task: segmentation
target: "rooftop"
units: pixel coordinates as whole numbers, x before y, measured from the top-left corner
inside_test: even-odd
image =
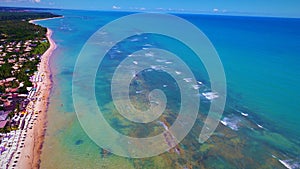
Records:
[[[8,121],[9,120],[3,120],[5,121],[0,121],[0,128],[4,128],[6,125]]]

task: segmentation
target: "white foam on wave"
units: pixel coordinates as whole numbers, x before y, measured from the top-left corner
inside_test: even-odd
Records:
[[[135,38],[130,40],[131,42],[135,42],[139,40],[138,38]]]
[[[206,99],[211,100],[215,99],[219,97],[218,93],[214,92],[205,92],[201,94],[206,98]]]
[[[279,159],[277,160],[287,168],[290,169],[295,169],[300,168],[300,163],[298,162],[296,162],[291,159],[285,160],[281,160]]]
[[[235,131],[237,131],[239,128],[238,123],[239,125],[240,119],[236,117],[228,118],[230,117],[224,117],[223,120],[220,120],[221,123],[226,126]]]
[[[175,71],[176,74],[179,75],[183,73],[179,71]]]
[[[141,91],[136,91],[136,95],[137,94],[143,93],[143,90],[139,90]]]
[[[294,169],[292,167],[288,165],[285,161],[281,160],[277,160],[287,168],[290,169]]]
[[[151,69],[146,69],[145,72],[149,72],[153,71],[152,67]]]
[[[288,169],[295,169],[300,168],[300,162],[298,162],[292,159],[282,160],[277,157],[276,156],[272,154],[272,157],[276,159],[284,166]]]
[[[263,128],[263,126],[258,124],[256,125],[260,128]]]
[[[137,61],[133,61],[133,62],[136,66],[138,63]]]
[[[163,85],[164,88],[168,86],[167,85]]]
[[[248,117],[249,114],[248,114],[236,109],[237,112],[239,113],[243,116]]]
[[[137,73],[136,75],[136,71],[133,70],[132,73],[132,77],[136,77]]]
[[[192,78],[184,78],[183,80],[188,83],[191,82],[192,82]]]
[[[166,61],[165,64],[172,64],[174,62]]]
[[[161,66],[157,65],[151,65],[150,67],[154,70],[161,70],[163,68]]]
[[[242,113],[240,114],[246,117],[249,115],[246,113]]]
[[[219,121],[225,126],[227,126],[227,122],[222,120]]]
[[[153,45],[149,44],[146,44],[143,46],[147,47],[151,47]]]
[[[166,62],[166,60],[160,59],[156,59],[157,62],[161,63],[162,62]]]
[[[147,57],[151,57],[155,55],[151,52],[147,53],[145,53],[146,58]]]
[[[200,87],[200,85],[192,85],[192,87],[196,90],[198,90]]]

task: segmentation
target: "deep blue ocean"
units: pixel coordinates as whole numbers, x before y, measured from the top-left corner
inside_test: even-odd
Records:
[[[144,159],[132,159],[116,156],[98,147],[83,131],[76,117],[72,99],[72,80],[75,62],[84,44],[94,32],[111,21],[131,13],[121,12],[80,11],[69,10],[51,10],[50,12],[63,15],[63,18],[40,21],[36,22],[53,30],[53,38],[58,46],[51,58],[50,65],[52,73],[53,85],[48,116],[47,132],[43,149],[41,164],[41,168],[166,168],[289,168],[300,168],[300,106],[299,102],[300,94],[300,19],[285,18],[251,17],[186,14],[174,14],[197,26],[209,39],[216,49],[223,64],[227,82],[227,96],[226,107],[218,127],[214,134],[207,142],[200,144],[196,139],[203,123],[209,104],[208,100],[202,99],[198,117],[195,125],[190,133],[179,145],[180,154],[170,151],[158,156]],[[104,60],[102,69],[97,72],[96,89],[98,105],[104,107],[105,117],[111,121],[111,125],[121,132],[134,136],[142,136],[153,133],[141,126],[129,124],[113,111],[109,89],[113,71],[119,62],[136,49],[129,45],[130,39],[109,51]],[[199,89],[200,93],[208,91],[210,85],[207,74],[200,61],[195,60],[192,53],[188,53],[187,48],[172,40],[154,35],[140,35],[137,39],[141,38],[140,45],[150,44],[158,48],[165,48],[179,55],[192,69],[197,75],[197,80],[201,81],[205,87]],[[139,75],[138,83],[133,83],[133,89],[148,90],[155,85],[164,85],[173,86],[162,80],[169,77],[160,73],[149,76],[145,72]],[[170,102],[169,110],[164,120],[170,124],[174,121],[178,107],[176,103],[177,93],[176,86],[168,91],[174,100]],[[132,96],[139,106],[141,98]]]

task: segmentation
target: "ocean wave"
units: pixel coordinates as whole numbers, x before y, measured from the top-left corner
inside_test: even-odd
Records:
[[[154,70],[159,71],[166,70],[166,67],[161,65],[150,65],[150,68]]]
[[[184,78],[183,80],[188,83],[191,82],[192,82],[192,78]]]
[[[249,114],[247,113],[245,113],[239,110],[235,109],[235,111],[241,114],[242,116],[247,117],[248,117]]]
[[[159,70],[159,66],[153,65],[149,66],[151,67],[151,69],[155,70]]]
[[[295,161],[292,159],[290,159],[284,160],[279,159],[277,160],[287,168],[290,169],[296,169],[300,168],[300,162]]]
[[[242,120],[235,116],[233,117],[225,117],[221,120],[220,121],[222,124],[226,126],[235,131],[238,131],[239,127],[239,125],[240,121]]]
[[[148,57],[153,57],[154,55],[154,53],[152,52],[148,52],[150,53],[145,53],[145,56]]]
[[[136,91],[136,94],[139,94],[145,92],[142,90],[138,91]]]
[[[152,69],[156,70],[157,68],[158,67],[154,65],[150,65],[151,69]]]
[[[153,45],[149,44],[146,44],[142,46],[148,47],[151,47]]]
[[[165,62],[166,62],[166,60],[160,59],[156,59],[156,61],[160,63]]]
[[[192,85],[192,87],[196,90],[197,90],[202,86],[198,85]]]
[[[179,71],[175,71],[176,74],[179,75],[183,73]]]
[[[129,40],[132,42],[140,41],[139,40],[138,38],[134,38],[134,39]]]
[[[258,127],[263,129],[263,126],[258,124],[256,124]]]
[[[276,159],[283,165],[287,168],[290,169],[295,169],[300,168],[300,162],[295,160],[291,159],[282,160],[277,157],[276,156],[272,154],[272,157]]]
[[[151,68],[149,69],[143,70],[146,72],[150,72],[154,70]]]
[[[206,99],[211,100],[215,99],[219,97],[218,93],[214,92],[203,92],[202,94]]]

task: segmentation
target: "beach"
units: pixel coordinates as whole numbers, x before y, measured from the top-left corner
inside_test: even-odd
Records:
[[[49,58],[56,47],[56,45],[52,39],[51,40],[52,31],[53,30],[47,29],[47,37],[50,43],[50,47],[48,49],[41,57],[41,61],[39,66],[37,75],[41,77],[39,79],[37,82],[37,86],[39,86],[39,90],[36,93],[35,97],[37,98],[36,101],[32,101],[28,104],[27,109],[28,114],[31,113],[32,118],[30,118],[32,126],[31,128],[24,129],[25,131],[27,130],[25,137],[24,145],[21,149],[18,145],[19,153],[21,154],[15,153],[13,159],[19,156],[19,160],[17,160],[17,164],[13,164],[14,160],[11,161],[9,166],[15,166],[17,168],[29,169],[30,168],[39,168],[41,150],[43,143],[46,127],[47,119],[46,121],[48,103],[51,87],[50,70],[48,65],[49,63]]]

